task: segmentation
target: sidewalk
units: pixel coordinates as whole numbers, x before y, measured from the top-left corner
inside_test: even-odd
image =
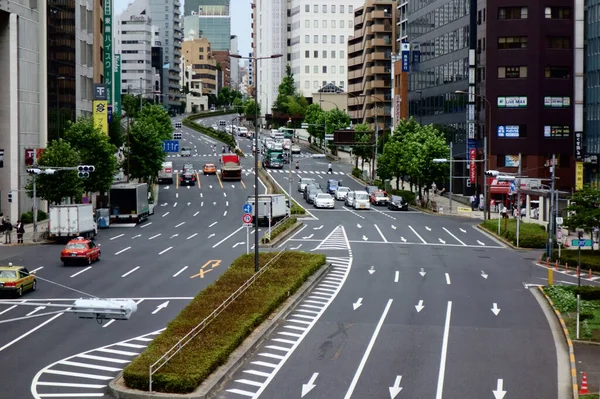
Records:
[[[28,224],[24,225],[25,231],[23,239],[23,244],[18,244],[16,231],[13,227],[11,234],[11,244],[5,244],[5,238],[4,233],[0,233],[0,247],[5,246],[9,246],[43,244],[48,242],[45,237],[47,232],[48,226],[48,219],[42,221],[38,221],[37,228],[37,233],[34,241],[33,224]]]

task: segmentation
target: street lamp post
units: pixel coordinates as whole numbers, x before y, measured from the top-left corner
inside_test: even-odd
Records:
[[[375,141],[374,154],[372,162],[372,178],[374,181],[375,177],[376,160],[378,153],[378,144],[379,132],[378,115],[378,111],[379,107],[377,105],[376,108],[376,113],[375,120],[376,124]],[[371,97],[372,97],[376,99],[376,100],[380,102],[385,102],[376,96],[371,94],[362,94],[358,96]],[[384,132],[385,130],[385,108],[384,111],[384,115],[383,113],[384,121]]]
[[[258,136],[259,132],[258,125],[258,103],[257,94],[258,84],[257,80],[258,62],[259,60],[280,58],[283,54],[276,54],[266,57],[243,57],[237,54],[230,54],[229,56],[234,58],[250,60],[253,61],[255,77],[254,80],[255,87],[254,94],[254,100],[256,105],[255,120],[255,136],[254,138],[255,142],[254,167],[255,171],[254,194],[255,199],[254,204],[254,224],[255,232],[254,237],[255,241],[254,246],[254,260],[255,272],[259,272],[259,250],[258,217],[259,196],[258,163],[258,153],[259,143]],[[290,209],[291,207],[291,201],[290,203]]]
[[[486,133],[484,136],[484,174],[483,172],[484,190],[483,189],[484,197],[484,221],[487,213],[487,220],[491,217],[490,213],[488,189],[487,180],[485,173],[485,170],[489,170],[488,160],[489,162],[488,154],[488,150],[491,154],[491,115],[492,107],[490,101],[484,96],[480,94],[472,93],[467,92],[462,90],[456,90],[455,93],[458,94],[472,94],[476,97],[480,98],[486,102],[487,113],[486,128]]]

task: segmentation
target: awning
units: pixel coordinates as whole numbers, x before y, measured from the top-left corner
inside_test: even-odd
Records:
[[[491,183],[490,186],[490,194],[505,195],[509,195],[510,193],[510,187],[512,182],[510,181],[503,180],[499,181],[494,179]],[[522,183],[521,184],[521,189],[527,189],[527,188],[526,184]]]

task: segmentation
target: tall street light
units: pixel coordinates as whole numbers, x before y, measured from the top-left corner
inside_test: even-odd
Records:
[[[489,170],[488,160],[489,162],[488,151],[491,155],[491,115],[492,107],[490,101],[486,97],[482,95],[461,90],[456,90],[455,93],[467,95],[472,94],[476,97],[482,99],[486,104],[487,109],[486,132],[484,136],[484,169],[483,173],[484,187],[484,219],[486,219],[486,212],[487,214],[487,219],[490,219],[490,208],[488,203],[489,197],[488,192],[487,179],[484,171]]]
[[[255,142],[254,167],[255,171],[254,194],[255,199],[254,204],[254,226],[255,232],[254,237],[255,241],[254,246],[254,260],[255,272],[259,272],[259,248],[258,225],[259,190],[258,169],[258,154],[259,142],[258,137],[259,133],[258,124],[258,103],[257,99],[258,85],[257,79],[258,63],[259,60],[270,59],[274,59],[282,57],[282,54],[276,54],[265,57],[243,57],[238,54],[230,54],[229,56],[233,58],[250,60],[253,61],[254,71],[254,83],[255,87],[254,94],[254,99],[256,107],[255,118],[255,134],[254,138]],[[291,207],[291,201],[290,203],[290,209]]]

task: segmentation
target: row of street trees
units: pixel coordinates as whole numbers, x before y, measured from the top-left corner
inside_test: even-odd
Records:
[[[146,104],[136,115],[135,121],[130,119],[127,132],[123,127],[120,118],[114,118],[109,127],[109,136],[105,135],[95,124],[91,117],[83,117],[74,122],[69,123],[60,139],[49,142],[38,162],[40,166],[55,167],[75,167],[82,164],[95,166],[95,170],[88,178],[80,179],[76,171],[61,171],[51,175],[37,175],[37,196],[53,204],[60,204],[66,197],[78,203],[84,194],[107,192],[113,183],[115,174],[121,167],[131,178],[152,183],[162,166],[165,154],[162,149],[162,140],[172,139],[173,126],[168,114],[160,105]],[[31,196],[32,182],[30,180],[27,189]]]

